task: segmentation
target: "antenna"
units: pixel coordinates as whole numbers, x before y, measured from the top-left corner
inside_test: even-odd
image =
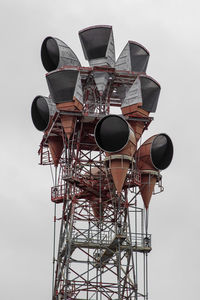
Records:
[[[48,37],[43,41],[41,53],[43,65],[47,71],[46,78],[51,98],[38,96],[33,101],[31,112],[34,126],[43,133],[39,151],[41,165],[53,165],[54,184],[51,188],[51,200],[54,204],[54,234],[52,284],[52,300],[88,299],[92,300],[117,299],[141,299],[148,300],[148,253],[152,250],[151,235],[148,230],[150,201],[156,189],[163,191],[161,171],[169,166],[173,157],[173,145],[169,136],[164,133],[154,135],[141,144],[139,141],[153,120],[151,114],[156,112],[160,93],[160,86],[155,79],[145,74],[149,58],[149,52],[137,42],[128,41],[115,64],[115,54],[113,32],[111,25],[99,25],[86,28],[78,32],[84,54],[89,63],[90,67],[82,67],[74,52],[63,42],[56,38]],[[122,115],[110,114],[110,107],[120,107]],[[60,233],[57,237],[57,225]]]

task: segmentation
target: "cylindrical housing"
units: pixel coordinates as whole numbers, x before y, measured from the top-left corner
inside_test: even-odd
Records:
[[[118,115],[108,115],[110,116],[106,116],[99,121],[96,126],[95,131],[95,139],[98,146],[104,151],[108,153],[117,153],[124,149],[130,140],[133,143],[135,143],[135,137],[134,133],[132,129],[129,125],[124,118]]]
[[[46,97],[40,96],[36,96],[32,102],[31,111],[32,120],[35,127],[40,131],[44,131],[48,128],[50,120],[50,117],[54,115],[56,111],[56,106],[52,101],[51,99]]]
[[[170,164],[172,160],[173,156],[173,146],[172,142],[170,138],[167,134],[162,133],[162,134],[155,135],[151,137],[143,144],[141,146],[137,151],[136,153],[136,157],[137,165],[140,170],[163,170],[167,168]]]

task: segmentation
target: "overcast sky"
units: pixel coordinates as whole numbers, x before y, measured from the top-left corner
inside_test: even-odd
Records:
[[[40,59],[40,49],[43,39],[49,35],[60,38],[72,48],[79,58],[83,66],[89,65],[84,59],[77,31],[91,25],[104,24],[113,26],[116,54],[118,56],[128,40],[134,40],[144,45],[151,52],[147,73],[160,83],[162,89],[156,114],[154,120],[144,138],[163,132],[169,134],[174,144],[174,159],[170,167],[163,172],[163,183],[166,191],[152,199],[150,209],[150,231],[152,235],[153,249],[149,256],[149,300],[178,300],[199,299],[200,262],[199,258],[200,240],[200,224],[199,219],[200,201],[198,192],[200,183],[199,177],[200,167],[199,115],[200,105],[199,97],[200,81],[199,71],[200,63],[200,19],[199,15],[200,7],[199,1],[191,0],[125,0],[121,1],[113,0],[102,1],[88,0],[23,0],[1,0],[0,7],[1,67],[1,145],[0,234],[0,298],[8,300],[43,300],[50,299],[52,270],[53,206],[50,202],[50,188],[52,184],[49,167],[39,166],[37,153],[42,134],[33,127],[30,114],[30,108],[33,98],[39,94],[47,96],[48,92],[45,77],[45,72]]]

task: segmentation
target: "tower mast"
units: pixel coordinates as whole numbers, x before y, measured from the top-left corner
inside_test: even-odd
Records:
[[[44,132],[39,151],[41,164],[55,166],[54,185],[51,189],[51,199],[55,207],[54,226],[53,277],[52,300],[83,299],[99,300],[108,299],[148,299],[148,254],[151,250],[151,236],[148,232],[148,206],[156,184],[162,190],[160,170],[164,169],[170,164],[173,153],[172,142],[166,134],[155,135],[149,139],[138,149],[137,143],[153,119],[148,113],[156,111],[160,88],[157,82],[145,74],[149,55],[148,51],[138,43],[129,41],[115,63],[115,56],[112,26],[96,26],[83,29],[79,34],[85,57],[89,61],[90,67],[82,67],[73,51],[59,39],[49,37],[44,40],[41,51],[43,64],[48,72],[46,76],[51,98],[37,96],[32,103],[32,119],[36,128]],[[110,115],[110,107],[121,107],[122,115]],[[56,240],[56,223],[60,229],[59,235]],[[143,209],[140,204],[141,196],[144,203]],[[61,208],[57,214],[57,207]]]

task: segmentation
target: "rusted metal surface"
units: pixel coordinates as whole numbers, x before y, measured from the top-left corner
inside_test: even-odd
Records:
[[[119,250],[121,254],[120,262],[125,265],[130,264],[125,276],[121,274],[121,289],[124,285],[123,293],[130,296],[139,292],[136,288],[134,276],[134,257],[132,256],[150,252],[152,248],[147,246],[137,239],[135,243],[130,236],[132,233],[127,229],[128,223],[127,216],[128,210],[135,210],[134,202],[126,196],[128,189],[141,185],[140,173],[135,173],[134,168],[135,162],[130,159],[126,168],[126,180],[123,187],[122,196],[118,197],[116,194],[116,188],[112,178],[111,166],[118,154],[124,158],[132,156],[128,155],[115,153],[105,161],[106,157],[104,153],[100,151],[94,140],[94,131],[98,118],[86,117],[93,122],[85,122],[84,117],[78,115],[74,130],[69,140],[66,138],[66,134],[62,129],[60,115],[55,124],[55,128],[60,128],[60,137],[62,137],[64,150],[59,161],[60,175],[57,181],[59,185],[52,187],[51,200],[58,205],[63,205],[63,216],[57,217],[55,222],[61,222],[63,229],[61,237],[58,256],[56,262],[56,267],[54,287],[54,300],[58,295],[65,300],[70,296],[73,299],[80,298],[82,294],[87,300],[87,294],[97,293],[101,293],[105,299],[117,298],[119,292],[118,285],[110,279],[119,277],[119,273],[114,267],[118,258]],[[47,144],[42,144],[40,152],[42,164],[50,163],[51,158],[47,158]],[[114,236],[107,241],[104,245],[105,239],[103,235],[107,230]],[[100,281],[96,272],[102,272],[103,268],[106,275]],[[77,264],[78,258],[83,260],[78,264],[83,266],[81,271],[77,272]],[[90,228],[84,231],[82,225],[90,223]],[[83,273],[87,274],[91,279],[88,281]],[[100,231],[96,226],[97,222],[102,229]],[[89,263],[89,271],[87,271],[87,260]],[[128,250],[135,254],[126,254]],[[87,237],[89,231],[92,237]],[[93,235],[94,227],[97,231]],[[119,235],[124,238],[118,239]],[[100,242],[96,242],[97,237]],[[67,234],[72,233],[71,237]],[[94,277],[95,281],[91,280]],[[144,238],[145,234],[143,230]]]
[[[52,158],[54,163],[54,166],[57,167],[63,151],[63,141],[61,136],[56,135],[54,136],[49,136],[48,141],[49,149],[51,153]]]

